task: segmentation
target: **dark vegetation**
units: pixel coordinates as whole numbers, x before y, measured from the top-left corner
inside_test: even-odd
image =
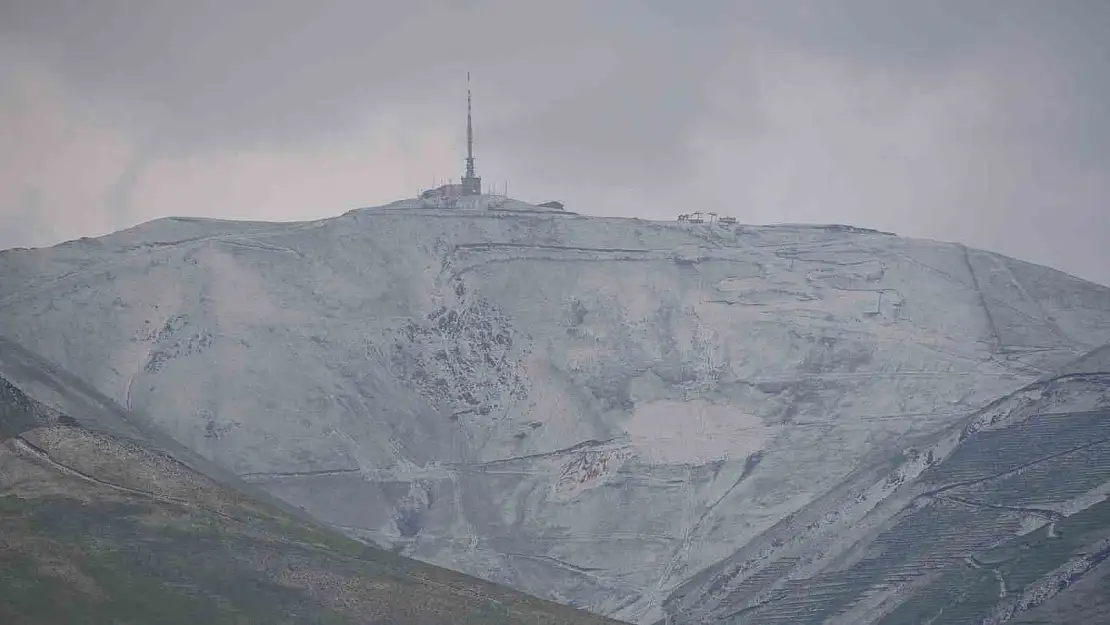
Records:
[[[63,419],[0,377],[0,621],[3,625],[348,624],[597,624],[614,622],[359,543],[252,499],[139,444],[76,427],[62,427]]]

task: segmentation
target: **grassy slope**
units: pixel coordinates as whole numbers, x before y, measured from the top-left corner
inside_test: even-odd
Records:
[[[550,623],[585,624],[614,622],[363,545],[259,503],[138,444],[76,427],[58,425],[54,415],[0,380],[0,505],[0,622],[12,625],[116,624],[393,623]]]

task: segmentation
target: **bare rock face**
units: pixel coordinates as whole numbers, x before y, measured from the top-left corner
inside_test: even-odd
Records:
[[[503,209],[432,210],[404,202],[311,223],[275,224],[168,218],[93,241],[0,254],[0,331],[55,362],[205,459],[352,535],[418,558],[626,620],[648,624],[664,617],[719,622],[731,613],[815,589],[797,584],[859,563],[844,545],[866,545],[900,517],[906,494],[926,484],[951,485],[934,473],[987,432],[958,436],[985,406],[1058,372],[1110,340],[1110,289],[989,252],[841,226],[733,226],[589,218],[517,204]],[[904,594],[871,594],[874,584],[925,584],[874,572],[852,578],[873,609],[842,598],[814,621],[870,622],[892,612]],[[1032,526],[991,524],[1001,540]],[[910,569],[931,557],[916,551],[900,556]],[[920,509],[963,510],[948,497]]]

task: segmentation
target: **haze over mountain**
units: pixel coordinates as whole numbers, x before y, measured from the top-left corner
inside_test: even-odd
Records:
[[[1034,618],[1044,598],[1086,608],[1104,599],[1105,499],[1110,472],[1104,451],[1108,402],[1101,346],[1110,343],[1110,290],[1047,268],[967,247],[836,225],[727,226],[588,217],[483,195],[451,210],[409,200],[319,221],[282,224],[172,218],[47,249],[0,252],[0,332],[53,361],[203,458],[352,536],[410,556],[631,622],[721,622],[917,622],[932,609],[936,620]],[[1039,553],[1036,567],[1019,558]]]
[[[1110,74],[1105,32],[1110,31],[1110,3],[1087,0],[1007,0],[1004,11],[992,0],[780,0],[629,1],[389,0],[239,0],[231,10],[223,1],[129,0],[6,0],[0,11],[0,247],[49,245],[82,236],[98,236],[163,216],[194,216],[281,221],[333,217],[338,208],[386,203],[459,173],[465,73],[473,72],[480,167],[487,181],[539,199],[556,196],[597,215],[669,219],[686,204],[729,212],[746,222],[851,223],[923,238],[951,240],[1038,262],[1109,286],[1110,190]]]

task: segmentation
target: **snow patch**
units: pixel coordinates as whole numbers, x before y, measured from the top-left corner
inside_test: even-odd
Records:
[[[702,465],[716,460],[747,457],[765,448],[777,429],[766,425],[757,417],[739,410],[736,406],[718,405],[705,400],[698,399],[685,402],[669,400],[662,400],[636,406],[631,416],[623,425],[632,445],[641,459],[652,463],[678,465]]]

